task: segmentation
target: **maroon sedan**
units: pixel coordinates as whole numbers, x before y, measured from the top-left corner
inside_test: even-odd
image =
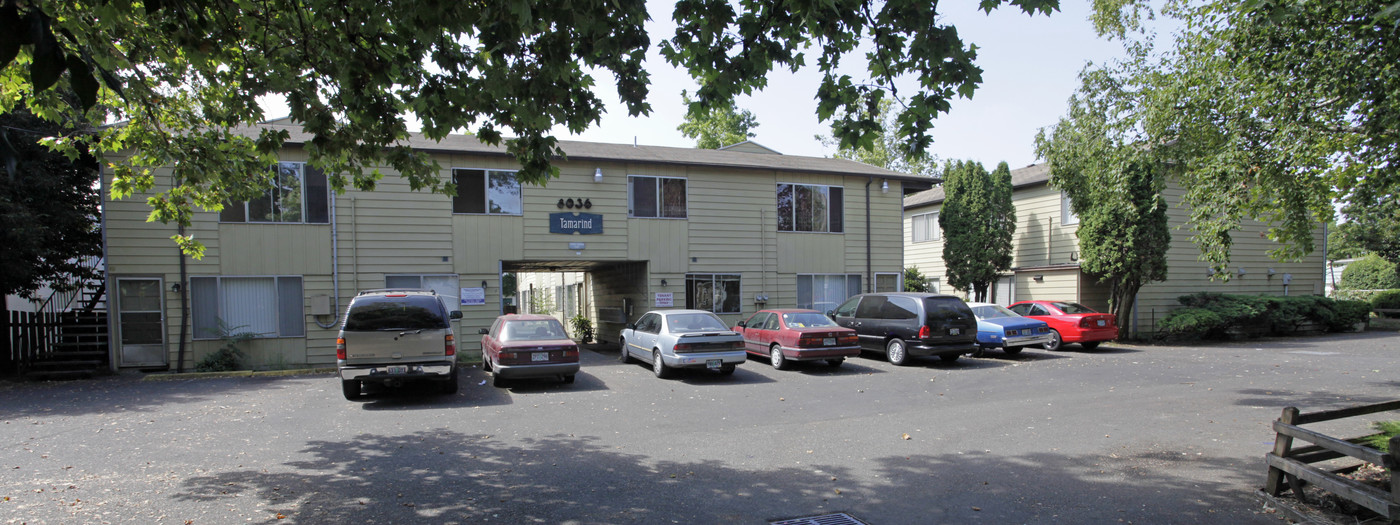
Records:
[[[733,330],[743,336],[747,353],[768,356],[774,369],[785,369],[790,361],[804,361],[825,360],[830,366],[840,366],[846,357],[858,356],[860,352],[857,333],[852,329],[841,327],[820,312],[804,309],[772,309],[757,312],[747,320],[739,322]]]
[[[483,369],[492,373],[494,386],[503,388],[506,379],[556,377],[567,383],[572,383],[580,367],[578,345],[568,337],[560,321],[550,316],[527,314],[510,314],[497,317],[491,328],[478,331],[482,335]]]
[[[1112,314],[1098,312],[1077,303],[1062,301],[1021,301],[1008,306],[1011,311],[1026,317],[1046,322],[1050,327],[1052,340],[1044,345],[1047,350],[1057,350],[1065,343],[1077,343],[1087,350],[1094,350],[1102,342],[1116,339],[1118,332],[1116,317]]]

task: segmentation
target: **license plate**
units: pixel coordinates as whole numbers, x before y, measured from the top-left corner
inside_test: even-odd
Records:
[[[387,368],[389,374],[406,374],[408,370],[408,366],[391,366]]]
[[[823,345],[826,346],[834,346],[836,343],[836,338],[823,338]]]
[[[1106,321],[1104,320],[1098,320],[1097,322],[1097,326],[1102,327],[1106,325]]]
[[[536,362],[547,361],[549,356],[548,357],[548,353],[543,352],[531,353],[531,361]]]
[[[960,335],[960,329],[956,328],[953,328],[949,330],[949,334],[952,335]]]
[[[722,359],[711,359],[706,361],[707,368],[713,370],[717,370],[721,368],[722,364]]]

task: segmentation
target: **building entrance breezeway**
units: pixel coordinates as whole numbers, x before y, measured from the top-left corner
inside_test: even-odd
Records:
[[[645,308],[648,289],[648,263],[644,261],[572,261],[501,261],[502,276],[514,276],[514,296],[507,291],[501,308],[504,313],[537,313],[555,316],[565,323],[573,337],[578,338],[569,320],[578,314],[590,320],[595,332],[595,342],[614,342],[618,333],[626,323],[642,313]]]

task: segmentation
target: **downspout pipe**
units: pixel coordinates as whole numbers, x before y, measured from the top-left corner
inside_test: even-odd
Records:
[[[874,291],[871,230],[871,191],[870,187],[873,182],[873,177],[868,176],[865,186],[865,230],[866,258],[866,282],[865,289],[866,293]]]
[[[318,319],[315,320],[317,326],[323,329],[330,329],[335,327],[337,323],[339,309],[338,305],[339,293],[338,258],[338,232],[337,219],[336,194],[333,190],[330,194],[330,207],[331,233],[332,248],[331,259],[331,268],[333,284],[332,305],[332,318],[330,324],[324,324]]]

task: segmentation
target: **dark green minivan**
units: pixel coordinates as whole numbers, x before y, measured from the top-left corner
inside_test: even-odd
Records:
[[[885,353],[891,364],[905,365],[911,357],[936,355],[945,362],[952,362],[976,348],[977,325],[974,314],[964,301],[952,295],[898,292],[861,294],[850,298],[828,314],[840,326],[855,329],[863,350]]]

